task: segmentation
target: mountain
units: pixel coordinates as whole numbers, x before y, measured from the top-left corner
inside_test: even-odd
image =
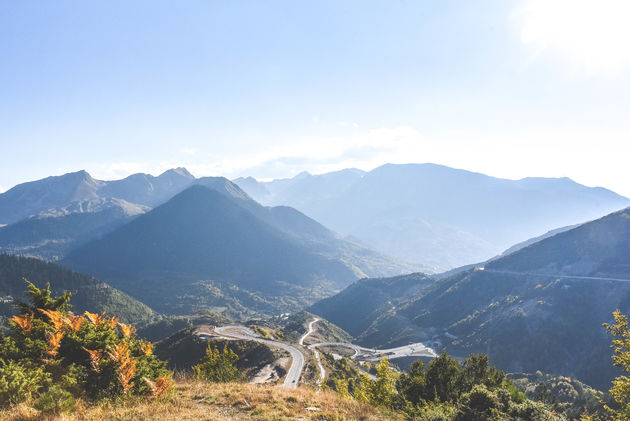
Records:
[[[40,257],[52,261],[59,260],[71,249],[103,235],[148,210],[148,207],[129,203],[121,199],[90,199],[72,203],[68,206],[44,212],[9,225],[0,229],[0,250],[6,253]]]
[[[303,172],[292,178],[272,180],[261,184],[251,177],[236,179],[235,182],[256,200],[264,204],[277,205],[288,205],[299,209],[303,207],[310,208],[320,202],[337,198],[341,195],[350,187],[364,176],[365,172],[357,169],[346,169],[319,175],[313,175],[307,172]]]
[[[163,203],[190,185],[196,178],[184,168],[175,168],[167,171],[156,177],[149,174],[140,173],[131,175],[121,180],[107,182],[103,187],[98,190],[98,194],[102,197],[123,199],[128,202],[153,207]]]
[[[0,194],[0,224],[11,224],[29,216],[34,215],[47,210],[66,206],[73,202],[99,198],[97,191],[106,184],[94,179],[84,170],[59,176],[53,176],[40,180],[21,184],[14,187],[4,193]]]
[[[221,190],[211,189],[203,185],[194,185],[167,202],[99,239],[73,250],[63,262],[69,266],[95,275],[120,288],[161,311],[188,315],[197,309],[210,307],[240,316],[251,311],[269,314],[279,310],[295,309],[346,285],[353,280],[370,273],[399,272],[407,268],[373,252],[335,238],[334,234],[295,210],[287,208],[264,208],[226,179],[215,178],[198,181]]]
[[[539,370],[553,374],[572,376],[597,387],[606,388],[617,373],[610,365],[610,337],[601,324],[611,321],[613,311],[618,308],[627,315],[630,310],[630,207],[547,238],[506,256],[435,282],[414,295],[397,294],[387,299],[399,301],[395,307],[389,306],[383,312],[383,304],[366,301],[361,313],[379,312],[369,327],[353,332],[363,344],[373,346],[393,345],[421,340],[442,343],[450,353],[461,356],[477,352],[487,353],[498,367],[511,372],[532,372]],[[336,308],[357,308],[356,301],[346,291],[313,306],[312,310],[350,332],[357,322],[351,315],[336,312],[328,303],[333,301]]]
[[[242,189],[247,192],[250,196],[260,203],[265,203],[269,200],[270,192],[262,183],[258,182],[255,178],[251,177],[241,177],[236,179],[232,180],[234,184],[238,185]]]
[[[509,248],[502,253],[498,256],[490,260],[493,260],[499,257],[506,256],[524,248],[530,245],[538,242],[542,240],[556,235],[557,234],[573,229],[581,224],[576,224],[574,225],[557,228],[547,232],[544,234],[524,241],[514,245]]]
[[[68,270],[57,265],[37,259],[0,254],[0,315],[7,316],[14,313],[14,309],[11,303],[13,299],[25,300],[24,292],[27,288],[23,278],[28,279],[41,289],[49,281],[54,295],[59,295],[66,291],[72,292],[72,310],[78,314],[87,310],[91,312],[106,312],[111,315],[117,315],[124,322],[142,325],[154,320],[158,315],[148,307],[124,293],[90,276]]]
[[[184,168],[177,168],[166,171],[157,177],[147,174],[135,174],[121,180],[103,181],[93,179],[87,172],[82,171],[22,184],[0,195],[0,219],[9,222],[7,226],[0,225],[0,251],[9,253],[55,260],[61,259],[72,249],[94,239],[99,238],[137,216],[166,201],[192,184],[203,184],[229,195],[239,194],[249,200],[244,192],[230,192],[230,186],[221,186],[221,182],[210,177],[197,179]]]
[[[78,246],[101,236],[165,201],[191,184],[196,179],[182,167],[165,172],[157,177],[146,174],[135,174],[122,180],[110,181],[95,180],[85,170],[21,184],[0,195],[0,252],[57,260],[63,258],[68,251]]]
[[[421,273],[416,273],[389,278],[366,278],[358,281],[349,286],[340,293],[333,296],[319,301],[309,308],[309,311],[320,315],[324,315],[331,320],[344,321],[343,329],[354,336],[359,336],[368,329],[378,319],[386,314],[392,314],[397,305],[414,295],[419,293],[434,282],[433,278]]]
[[[430,267],[435,272],[490,259],[512,245],[559,227],[585,222],[630,205],[630,200],[606,189],[585,187],[567,178],[527,178],[519,180],[507,180],[433,164],[413,164],[399,165],[387,164],[366,173],[351,170],[319,175],[301,174],[292,179],[259,182],[255,190],[250,179],[241,186],[256,199],[258,190],[265,188],[271,194],[261,199],[264,204],[292,206],[337,232],[354,237],[381,252]]]

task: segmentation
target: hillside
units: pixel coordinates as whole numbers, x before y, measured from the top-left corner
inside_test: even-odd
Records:
[[[64,420],[98,421],[109,420],[137,421],[162,420],[224,420],[228,421],[255,420],[287,420],[298,419],[306,421],[323,421],[327,420],[344,421],[396,421],[405,419],[403,414],[379,409],[352,399],[343,397],[335,392],[303,388],[294,389],[238,383],[214,383],[210,385],[204,382],[186,380],[177,383],[174,387],[177,398],[160,400],[139,399],[129,400],[123,404],[115,405],[108,401],[95,405],[79,405],[74,413],[62,415]],[[8,410],[0,411],[0,418],[10,421],[37,419],[39,412],[24,405]]]
[[[181,314],[189,314],[199,309],[209,307],[242,317],[249,311],[267,313],[290,311],[324,296],[373,270],[374,262],[349,250],[345,256],[334,244],[328,244],[323,240],[334,235],[313,221],[290,209],[268,209],[245,197],[233,197],[202,186],[193,186],[164,204],[97,240],[74,250],[63,263],[95,275],[120,288],[160,311]]]
[[[12,299],[25,300],[24,293],[26,286],[23,278],[27,279],[39,287],[52,280],[52,291],[55,296],[67,291],[72,293],[73,310],[77,313],[81,313],[87,310],[94,312],[104,312],[117,315],[123,321],[141,325],[145,324],[153,320],[158,316],[150,308],[120,291],[90,276],[68,270],[57,265],[36,259],[0,254],[0,312],[4,316],[15,313],[11,303]]]
[[[40,180],[24,183],[16,186],[4,193],[0,194],[0,224],[11,224],[29,216],[34,215],[47,210],[66,206],[73,202],[98,198],[97,190],[106,184],[94,179],[84,170],[59,176],[53,176]]]
[[[537,370],[553,374],[575,377],[593,386],[605,389],[616,372],[610,365],[610,339],[601,324],[611,321],[613,310],[618,308],[626,314],[630,311],[630,283],[621,279],[630,279],[630,267],[626,258],[630,253],[630,210],[626,209],[545,239],[487,264],[484,270],[470,269],[436,282],[415,296],[396,295],[401,302],[394,311],[387,313],[378,310],[382,304],[364,303],[364,314],[372,311],[381,313],[369,327],[355,334],[363,344],[377,346],[390,345],[421,340],[442,343],[450,353],[462,356],[477,352],[487,353],[495,365],[509,372],[533,372]],[[333,312],[325,303],[313,305],[319,314],[349,331],[356,323],[353,317]],[[335,300],[337,308],[357,307],[352,298],[343,299],[347,292],[343,292],[327,301]]]
[[[101,197],[122,199],[129,202],[152,207],[156,206],[168,200],[175,194],[181,191],[190,185],[195,178],[184,168],[177,168],[166,171],[156,177],[149,174],[139,173],[131,175],[121,180],[116,180],[107,182],[97,192]]]
[[[399,165],[387,164],[366,173],[351,170],[319,175],[301,174],[292,179],[277,180],[255,184],[251,179],[240,179],[243,188],[255,198],[266,204],[292,206],[337,232],[354,237],[383,253],[421,264],[436,272],[489,259],[515,244],[556,228],[588,221],[630,205],[629,200],[603,188],[592,188],[581,185],[567,178],[527,178],[519,180],[507,180],[433,164],[413,164]]]
[[[129,221],[149,209],[144,206],[134,205],[119,199],[92,199],[90,200],[74,202],[70,206],[59,208],[24,219],[0,229],[0,250],[6,253],[39,257],[54,261],[62,258],[69,250],[107,233]]]
[[[0,223],[0,252],[43,258],[49,260],[61,260],[72,250],[93,240],[99,239],[138,216],[167,201],[177,194],[194,185],[204,186],[219,193],[269,225],[319,253],[333,259],[343,260],[359,276],[374,276],[393,275],[426,268],[383,255],[355,242],[345,240],[318,223],[292,208],[284,206],[269,208],[260,205],[236,185],[223,177],[208,177],[196,178],[183,168],[176,168],[165,172],[156,177],[146,174],[135,174],[121,180],[107,181],[94,180],[84,171],[22,184],[0,195],[0,209],[7,217],[3,219],[0,211],[0,220],[13,221],[6,226]]]
[[[398,303],[420,292],[433,283],[433,279],[420,273],[389,278],[361,279],[334,296],[319,301],[309,308],[311,312],[323,316],[334,323],[343,322],[342,328],[354,336],[358,336],[372,325],[382,315],[392,313]]]

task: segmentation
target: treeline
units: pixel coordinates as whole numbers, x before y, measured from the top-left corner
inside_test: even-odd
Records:
[[[15,309],[12,304],[13,299],[22,300],[29,298],[24,294],[24,284],[22,280],[26,278],[38,287],[43,287],[48,280],[56,280],[51,288],[53,294],[59,295],[66,291],[72,292],[72,302],[75,312],[81,312],[88,311],[115,315],[125,322],[140,326],[159,320],[158,315],[145,305],[126,294],[86,274],[78,273],[55,264],[34,258],[17,256],[0,253],[0,316],[10,317],[16,314]]]
[[[340,393],[352,396],[358,400],[395,411],[404,411],[411,419],[426,420],[454,420],[458,421],[485,420],[563,420],[564,418],[543,402],[538,402],[527,399],[503,372],[489,365],[488,356],[481,354],[473,355],[459,362],[449,355],[443,353],[426,366],[420,359],[413,363],[408,372],[398,373],[391,368],[385,356],[376,367],[376,379],[372,379],[366,374],[361,373],[351,378],[337,378],[328,384]]]

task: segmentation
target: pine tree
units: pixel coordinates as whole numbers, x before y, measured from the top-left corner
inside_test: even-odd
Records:
[[[242,374],[234,364],[238,359],[238,355],[225,345],[222,352],[208,344],[205,355],[199,364],[192,367],[193,372],[198,379],[216,382],[227,382],[241,380]]]

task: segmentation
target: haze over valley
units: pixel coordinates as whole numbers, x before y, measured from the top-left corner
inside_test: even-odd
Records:
[[[0,420],[102,421],[205,420],[292,421],[630,421],[630,89],[630,3],[622,0],[355,1],[135,1],[0,2]]]

